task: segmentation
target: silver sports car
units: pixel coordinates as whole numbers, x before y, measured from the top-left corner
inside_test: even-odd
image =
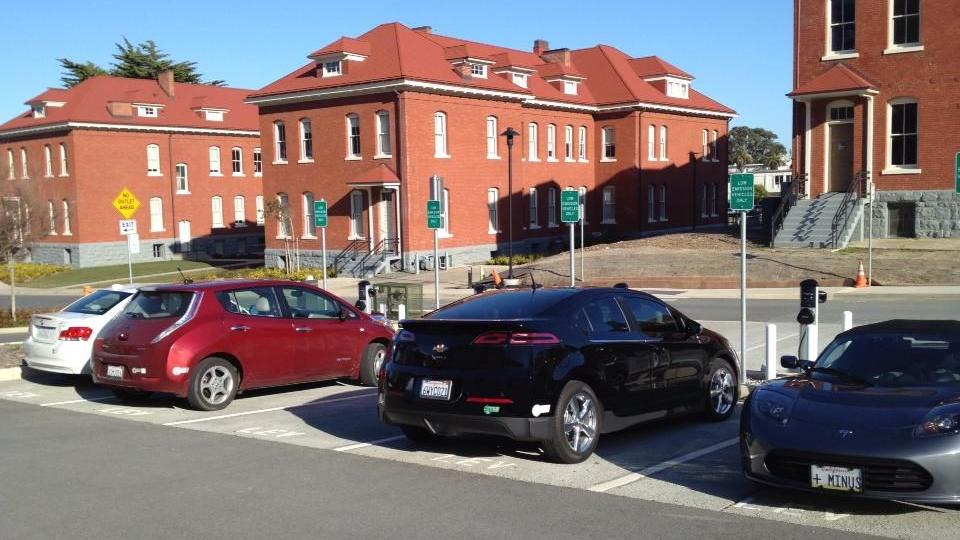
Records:
[[[783,357],[783,366],[803,368],[799,375],[770,381],[752,393],[745,405],[740,425],[742,464],[746,476],[755,481],[783,487],[867,497],[934,503],[960,503],[960,321],[893,320],[857,327],[838,335],[814,362],[799,361],[794,357]]]

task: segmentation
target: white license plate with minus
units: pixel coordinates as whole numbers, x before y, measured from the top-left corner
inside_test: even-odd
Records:
[[[811,465],[810,474],[812,487],[846,492],[859,493],[863,492],[863,477],[862,470],[857,468],[849,468],[833,466],[825,466]]]
[[[449,400],[451,395],[452,381],[448,380],[436,380],[424,379],[421,384],[420,394],[420,398],[440,400]]]
[[[111,365],[107,365],[106,374],[107,377],[116,378],[123,378],[123,366]]]

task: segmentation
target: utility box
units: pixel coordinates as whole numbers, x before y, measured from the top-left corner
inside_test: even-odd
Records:
[[[398,320],[398,306],[404,303],[407,318],[419,317],[423,312],[423,283],[382,282],[375,284],[378,302],[386,305],[386,317],[390,320]]]

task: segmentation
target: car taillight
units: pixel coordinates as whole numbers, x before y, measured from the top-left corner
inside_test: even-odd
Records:
[[[399,343],[406,342],[415,342],[415,335],[411,332],[407,330],[402,330],[395,335],[395,341]]]
[[[472,345],[545,345],[558,344],[561,342],[554,334],[545,332],[515,332],[493,331],[482,334],[473,340]]]
[[[86,327],[70,327],[61,331],[59,335],[59,340],[72,341],[87,341],[91,336],[93,331],[92,328]]]

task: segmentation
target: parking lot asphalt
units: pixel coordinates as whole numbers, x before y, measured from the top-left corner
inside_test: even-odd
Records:
[[[184,400],[159,395],[138,403],[119,403],[108,390],[92,385],[88,379],[30,372],[23,379],[0,383],[0,399],[67,414],[82,413],[117,422],[137,422],[175,431],[180,438],[185,431],[264,441],[316,453],[317,458],[339,453],[357,458],[444,470],[444,474],[454,474],[574,489],[580,497],[618,497],[638,501],[668,503],[729,516],[785,522],[793,525],[823,527],[839,532],[870,534],[894,538],[939,539],[955,536],[960,511],[944,507],[925,507],[893,502],[870,502],[823,495],[806,495],[753,485],[740,475],[736,417],[723,423],[705,423],[693,418],[666,421],[603,436],[595,455],[580,465],[560,465],[544,461],[537,446],[489,438],[450,440],[428,447],[415,447],[395,428],[382,425],[376,417],[376,390],[343,382],[311,384],[244,394],[223,411],[203,412],[187,410]]]

